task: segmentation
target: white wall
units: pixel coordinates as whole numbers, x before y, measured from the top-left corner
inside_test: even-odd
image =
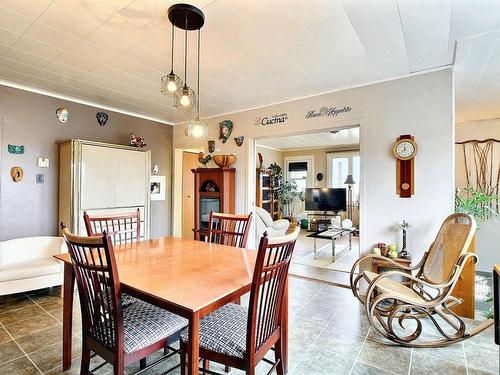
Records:
[[[500,219],[495,219],[481,224],[476,236],[477,240],[477,252],[479,259],[477,266],[477,270],[485,272],[491,272],[494,264],[500,264]],[[500,119],[495,119],[491,120],[483,120],[475,122],[456,124],[456,141],[464,141],[473,139],[482,140],[489,138],[493,138],[500,139]],[[462,188],[466,187],[465,165],[461,146],[456,145],[456,186]],[[500,155],[496,153],[494,163],[500,163]]]
[[[362,224],[361,251],[368,251],[374,243],[381,241],[395,244],[397,236],[395,224],[404,218],[412,225],[409,235],[409,245],[415,257],[419,257],[428,247],[434,238],[443,219],[453,211],[454,189],[454,122],[452,73],[450,69],[302,99],[296,101],[209,119],[209,139],[217,139],[219,121],[231,119],[234,124],[233,134],[225,145],[218,140],[216,147],[220,149],[220,153],[234,153],[239,158],[234,165],[237,169],[236,186],[236,212],[244,212],[252,209],[249,205],[253,197],[247,195],[251,191],[247,165],[248,155],[252,155],[253,139],[272,136],[306,133],[360,122],[361,130],[360,144],[362,165],[362,192],[365,186],[366,193],[361,198],[361,220]],[[397,196],[395,190],[396,163],[390,151],[393,143],[400,134],[412,134],[420,147],[415,162],[415,195],[410,199],[402,199]],[[176,125],[174,129],[174,147],[191,147],[195,145],[206,145],[207,142],[185,137],[185,125]],[[340,108],[351,107],[351,111],[338,114],[336,117],[324,116],[306,119],[305,114],[311,110],[318,110],[324,106]],[[269,126],[255,125],[255,118],[287,113],[289,118],[286,122]],[[241,135],[246,137],[244,144],[239,149],[232,138]]]

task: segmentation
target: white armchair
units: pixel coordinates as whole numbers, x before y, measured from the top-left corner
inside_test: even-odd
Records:
[[[60,285],[62,285],[63,276],[62,273],[63,269],[61,263],[55,260],[52,255],[68,252],[62,237],[56,237],[44,236],[42,237],[28,237],[8,240],[0,242],[0,295],[4,295]]]
[[[285,219],[281,219],[274,221],[271,216],[267,211],[260,207],[255,207],[256,213],[256,235],[257,243],[259,243],[260,238],[266,231],[269,237],[277,237],[285,235],[286,232],[290,225],[289,221]]]

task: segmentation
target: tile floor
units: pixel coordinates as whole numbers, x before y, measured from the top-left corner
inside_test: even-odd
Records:
[[[289,373],[293,375],[374,374],[462,374],[475,375],[498,374],[499,362],[498,347],[494,344],[492,327],[485,332],[463,343],[440,349],[409,349],[388,345],[368,324],[363,311],[348,289],[292,277],[290,281],[290,306]],[[0,297],[0,375],[48,374],[62,374],[61,365],[62,304],[59,287],[31,293]],[[75,309],[74,356],[73,367],[65,374],[79,374],[80,317],[77,304]],[[147,374],[158,374],[165,370],[166,364],[150,370]],[[265,374],[270,366],[262,362],[258,368],[258,374]],[[111,372],[111,367],[107,365],[95,373],[106,374]],[[126,372],[133,372],[137,367],[133,367]],[[241,372],[233,370],[230,374],[237,374]],[[215,370],[221,367],[213,366]]]

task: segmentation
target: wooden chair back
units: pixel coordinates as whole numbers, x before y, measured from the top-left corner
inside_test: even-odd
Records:
[[[430,247],[424,264],[422,268],[422,277],[433,284],[441,284],[449,280],[461,256],[467,252],[476,230],[476,222],[472,217],[464,213],[456,213],[447,217],[444,221],[439,231],[435,240]]]
[[[288,271],[293,251],[300,230],[298,226],[293,233],[281,237],[269,238],[265,232],[260,241],[252,282],[249,305],[249,312],[247,330],[247,351],[252,356],[262,358],[278,338],[275,336],[280,334],[279,330],[281,322],[283,300]]]
[[[212,212],[211,210],[209,217],[209,227],[208,242],[237,247],[241,248],[245,248],[247,243],[248,235],[252,218],[252,212],[248,215],[240,215],[220,213]]]
[[[141,236],[140,225],[140,211],[138,208],[136,212],[111,216],[89,216],[85,211],[83,215],[86,229],[88,236],[101,236],[105,230],[111,237],[115,245],[125,244],[140,241]]]
[[[78,289],[82,316],[82,330],[85,339],[91,339],[94,343],[94,350],[102,348],[114,353],[123,353],[123,314],[120,296],[120,286],[111,237],[105,233],[101,236],[90,237],[74,235],[65,227],[61,225],[63,235],[65,239],[72,262]]]

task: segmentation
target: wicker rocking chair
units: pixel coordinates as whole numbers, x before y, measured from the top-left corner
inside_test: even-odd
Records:
[[[477,254],[467,252],[476,230],[475,220],[467,214],[458,213],[448,216],[443,223],[435,240],[418,265],[411,267],[404,266],[387,258],[372,254],[361,258],[355,263],[351,271],[350,278],[352,292],[364,305],[370,325],[386,338],[402,346],[415,347],[442,347],[472,337],[493,324],[493,320],[489,319],[467,332],[462,319],[450,309],[463,301],[451,295],[463,269],[470,258],[477,263]],[[372,258],[381,258],[398,269],[379,274],[369,271],[355,272],[361,262],[372,261]],[[423,334],[423,327],[433,329],[443,337],[436,338]],[[359,285],[362,280],[369,284],[362,295]],[[414,276],[406,272],[416,272]],[[412,328],[408,323],[413,322]]]

